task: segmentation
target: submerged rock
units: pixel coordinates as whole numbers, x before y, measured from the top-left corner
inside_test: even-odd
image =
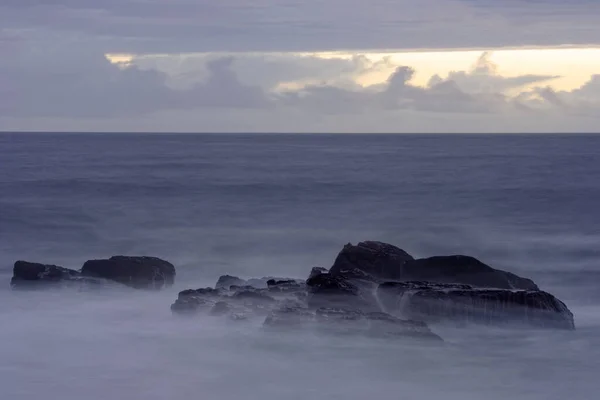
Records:
[[[468,285],[454,284],[440,284],[425,282],[391,282],[380,285],[377,291],[378,298],[387,311],[400,313],[407,318],[429,322],[450,321],[460,323],[469,322],[495,325],[518,324],[524,324],[540,327],[567,329],[575,329],[573,315],[566,305],[551,294],[541,291],[509,290],[476,288]]]
[[[334,333],[341,334],[359,334],[374,337],[408,337],[439,341],[443,340],[430,330],[426,323],[419,321],[404,320],[382,312],[361,312],[353,309],[337,308],[320,308],[316,310],[316,319],[319,323],[320,327]]]
[[[81,272],[83,276],[99,277],[112,280],[134,288],[143,289],[159,289],[173,284],[176,272],[174,266],[170,263],[157,257],[137,256],[114,256],[108,259],[90,260],[83,265]]]

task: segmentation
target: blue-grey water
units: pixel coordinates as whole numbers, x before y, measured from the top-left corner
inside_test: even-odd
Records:
[[[388,398],[423,399],[596,399],[600,389],[600,210],[600,136],[324,135],[32,134],[0,133],[0,283],[0,397],[8,399],[341,399]],[[471,254],[494,266],[525,275],[566,302],[575,315],[576,332],[431,327],[446,340],[444,346],[426,347],[412,343],[295,334],[275,335],[262,331],[258,322],[234,324],[211,318],[174,319],[169,309],[179,290],[213,284],[219,275],[306,277],[312,265],[329,266],[344,243],[370,239],[392,242],[417,257],[444,254]],[[85,260],[118,254],[159,256],[176,264],[178,274],[174,288],[152,293],[132,290],[12,292],[9,285],[14,260],[23,259],[79,268]]]

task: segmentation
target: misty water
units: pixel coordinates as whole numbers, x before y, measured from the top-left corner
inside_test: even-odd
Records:
[[[400,398],[405,399],[596,399],[599,390],[600,350],[600,238],[598,202],[600,198],[600,137],[585,136],[176,135],[22,134],[0,134],[0,282],[0,397],[4,399],[310,399]],[[329,267],[344,243],[371,239],[393,243],[417,257],[461,253],[475,256],[493,266],[526,276],[564,301],[575,314],[576,332],[475,326],[457,327],[430,325],[445,341],[437,346],[408,339],[379,339],[300,332],[276,333],[263,330],[261,318],[241,321],[205,316],[186,318],[172,315],[169,308],[180,290],[213,285],[225,272],[244,277],[279,276],[305,279],[313,266]],[[11,291],[9,284],[14,260],[22,259],[79,269],[85,260],[116,255],[153,255],[169,260],[178,268],[175,286],[158,292],[108,287],[90,290]]]

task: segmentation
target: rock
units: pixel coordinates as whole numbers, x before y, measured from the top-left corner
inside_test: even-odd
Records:
[[[509,272],[495,269],[473,257],[460,255],[431,257],[416,260],[406,252],[395,246],[381,242],[367,241],[357,245],[347,244],[338,255],[332,267],[329,272],[334,276],[343,276],[349,279],[375,282],[380,283],[386,281],[425,281],[443,283],[461,283],[481,287],[509,289],[538,290],[537,285],[532,281]]]
[[[119,282],[131,287],[141,289],[159,289],[173,284],[175,275],[175,267],[168,262],[155,257],[137,256],[114,256],[109,259],[89,260],[83,266],[81,272],[83,276],[99,277]]]
[[[84,285],[86,284],[97,285],[103,282],[96,279],[83,277],[79,271],[69,269],[55,265],[35,263],[24,261],[18,261],[14,263],[13,276],[11,280],[11,286],[14,288],[30,288],[34,286],[51,284]]]
[[[198,311],[207,309],[213,306],[223,294],[223,291],[219,289],[207,288],[202,288],[196,290],[190,289],[182,291],[178,294],[178,298],[171,306],[171,310],[176,313],[185,314],[194,313]]]
[[[271,292],[288,293],[304,291],[306,290],[306,285],[295,280],[279,280],[271,279],[267,281],[268,291]]]
[[[294,328],[294,329],[305,328],[309,324],[313,322],[315,317],[314,313],[305,308],[297,306],[284,306],[272,311],[265,320],[263,326],[271,328],[287,328],[285,329]]]
[[[382,312],[361,312],[357,310],[342,308],[320,308],[316,310],[316,319],[319,323],[321,328],[330,333],[349,335],[364,335],[372,337],[409,337],[439,341],[443,341],[438,335],[434,334],[424,322],[404,320]]]
[[[309,288],[310,294],[308,300],[308,304],[310,308],[329,307],[339,307],[343,306],[352,308],[361,309],[371,308],[372,306],[368,300],[363,297],[361,291],[358,286],[341,276],[334,276],[329,273],[325,274],[321,274],[307,280],[306,284]]]
[[[360,242],[358,245],[347,244],[338,255],[334,263],[329,272],[332,276],[344,276],[352,278],[371,280],[401,280],[402,276],[403,266],[408,262],[414,260],[412,256],[399,248],[389,244],[373,241]]]
[[[529,279],[523,278],[509,272],[495,269],[473,257],[460,255],[455,255],[451,256],[439,256],[415,260],[411,261],[404,265],[401,280],[410,281],[424,281],[444,283],[461,283],[481,287],[509,289],[539,290],[536,284]]]
[[[74,279],[80,275],[79,271],[72,270],[62,267],[54,265],[35,263],[24,261],[18,261],[14,263],[13,273],[13,277],[10,284],[14,285],[23,282],[33,282],[37,281],[52,282],[56,282],[64,280]]]
[[[233,299],[238,300],[245,301],[253,303],[273,303],[277,301],[272,297],[259,290],[241,290],[237,292],[232,296]]]
[[[328,273],[328,271],[326,268],[320,267],[313,267],[311,270],[309,277],[309,279],[321,274]]]
[[[247,284],[248,283],[244,280],[234,276],[228,275],[224,275],[220,277],[219,278],[215,286],[216,289],[221,288],[230,289],[231,286],[243,286]]]
[[[232,308],[228,303],[223,301],[218,301],[220,302],[215,303],[210,312],[211,315],[219,316],[224,315],[230,314],[232,312]]]
[[[377,291],[377,296],[387,312],[399,313],[410,320],[420,320],[428,322],[453,322],[461,324],[468,322],[496,325],[523,324],[538,327],[568,329],[575,329],[573,315],[566,305],[551,294],[541,291],[534,291],[478,288],[459,284],[440,284],[425,282],[389,282],[380,285]]]

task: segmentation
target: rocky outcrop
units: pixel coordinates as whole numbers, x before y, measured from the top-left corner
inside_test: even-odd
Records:
[[[134,288],[143,289],[159,289],[173,284],[175,276],[175,267],[170,263],[157,257],[137,256],[114,256],[108,259],[90,260],[83,265],[81,272],[83,276],[99,277],[115,281]]]
[[[537,285],[529,279],[521,277],[513,273],[495,269],[473,257],[460,255],[446,256],[441,256],[419,259],[415,259],[405,251],[395,246],[379,242],[370,241],[362,242],[357,245],[347,244],[338,255],[329,273],[335,276],[343,276],[350,279],[375,282],[396,281],[425,281],[443,283],[462,283],[480,287],[508,289],[539,290]]]
[[[390,282],[379,285],[377,296],[386,311],[411,319],[431,322],[475,323],[497,325],[523,324],[540,327],[566,329],[570,330],[575,328],[573,315],[565,304],[549,293],[537,290],[518,290],[484,289],[462,284],[439,284],[427,282]]]

